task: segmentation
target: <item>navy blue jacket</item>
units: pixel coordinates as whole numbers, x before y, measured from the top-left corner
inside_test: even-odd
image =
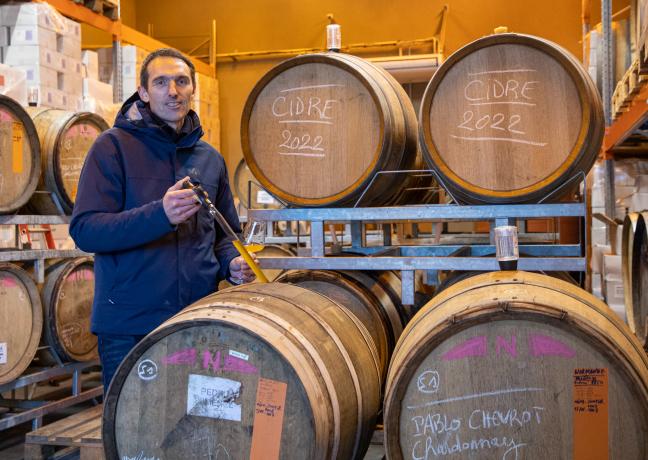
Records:
[[[186,222],[174,227],[170,223],[163,208],[162,199],[168,188],[187,175],[200,183],[235,231],[240,232],[240,225],[234,206],[224,159],[215,149],[199,139],[203,133],[197,115],[190,110],[184,125],[184,135],[178,136],[168,132],[151,114],[147,106],[135,95],[125,103],[117,117],[114,127],[101,134],[90,149],[81,174],[69,232],[80,249],[95,253],[95,287],[91,330],[97,334],[144,335],[189,304],[215,291],[220,280],[229,276],[229,263],[237,254],[236,250],[204,208]]]

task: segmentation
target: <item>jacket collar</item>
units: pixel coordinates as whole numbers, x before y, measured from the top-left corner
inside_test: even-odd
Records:
[[[204,133],[201,127],[198,115],[192,110],[189,111],[185,119],[183,127],[179,133],[175,133],[168,125],[166,125],[150,111],[148,104],[144,103],[136,92],[124,102],[117,116],[115,123],[115,127],[127,130],[137,136],[150,137],[154,138],[160,141],[172,143],[176,144],[178,148],[189,148],[193,147]]]

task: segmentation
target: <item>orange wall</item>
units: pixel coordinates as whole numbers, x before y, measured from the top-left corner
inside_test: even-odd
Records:
[[[445,0],[331,0],[324,2],[297,0],[186,0],[182,2],[159,0],[136,0],[137,29],[145,32],[149,23],[153,24],[155,37],[186,51],[209,36],[212,18],[217,20],[217,53],[240,51],[269,50],[293,48],[324,47],[325,41],[326,14],[333,13],[336,21],[342,25],[343,44],[424,38],[434,35],[443,5],[447,3],[450,7],[446,32],[446,54],[481,36],[488,34],[497,26],[506,25],[510,31],[538,35],[557,42],[581,58],[581,0]],[[231,172],[242,156],[239,135],[241,112],[248,94],[258,79],[279,61],[269,59],[218,63],[218,78],[220,82],[220,106],[222,150]],[[394,54],[396,50],[391,50],[386,54]]]

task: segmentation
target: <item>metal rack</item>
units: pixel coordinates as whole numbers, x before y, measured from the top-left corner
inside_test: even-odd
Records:
[[[82,391],[81,373],[99,365],[98,361],[89,361],[63,364],[48,368],[34,369],[32,373],[27,374],[9,383],[0,385],[0,394],[12,391],[12,397],[7,399],[0,396],[0,406],[12,409],[22,409],[23,411],[0,418],[0,431],[10,428],[25,422],[32,421],[32,430],[41,427],[43,416],[67,407],[92,399],[101,397],[103,393],[103,387],[99,386],[88,390]],[[72,387],[71,396],[58,400],[51,401],[45,400],[30,400],[30,389],[40,382],[46,382],[50,379],[71,374],[72,380]],[[15,399],[15,391],[22,388],[25,392],[25,399]]]
[[[419,222],[444,221],[451,220],[464,221],[489,220],[492,226],[515,225],[516,219],[529,218],[572,217],[586,218],[587,202],[572,203],[521,205],[432,205],[372,208],[340,208],[249,210],[248,218],[267,222],[285,220],[311,222],[310,255],[290,258],[270,257],[261,259],[261,267],[266,268],[294,269],[363,270],[397,270],[401,272],[402,288],[401,297],[404,305],[414,304],[414,270],[465,270],[494,271],[499,270],[499,265],[494,256],[495,250],[492,238],[489,244],[395,246],[391,244],[391,233],[386,230],[382,244],[375,246],[367,246],[364,237],[364,223]],[[587,245],[586,237],[580,244],[520,244],[519,249],[522,256],[518,263],[519,270],[536,271],[586,271],[585,249]],[[350,223],[351,245],[342,249],[348,256],[336,258],[326,254],[325,245],[325,223]]]
[[[45,260],[55,258],[69,258],[85,256],[89,254],[77,249],[67,250],[29,249],[30,250],[17,249],[19,250],[8,250],[0,251],[0,262],[21,261],[33,261],[34,267],[34,275],[36,282],[40,284],[44,282]],[[49,216],[37,215],[0,215],[0,225],[36,225],[51,224],[53,225],[68,224],[70,220],[70,216],[62,215],[53,215]]]

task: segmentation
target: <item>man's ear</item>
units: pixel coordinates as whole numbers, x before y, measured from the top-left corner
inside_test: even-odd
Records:
[[[148,93],[144,87],[140,86],[138,86],[137,90],[140,98],[143,102],[147,103],[150,101]]]

